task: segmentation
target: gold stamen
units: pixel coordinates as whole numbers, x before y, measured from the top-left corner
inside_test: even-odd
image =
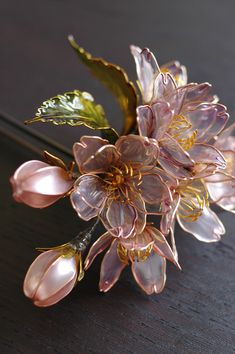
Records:
[[[188,221],[196,221],[202,214],[204,207],[209,205],[209,197],[208,192],[202,180],[198,180],[196,181],[192,181],[190,185],[184,185],[179,186],[178,191],[180,193],[181,197],[178,214],[181,218],[185,218]]]
[[[122,263],[128,263],[128,259],[131,259],[132,261],[143,262],[147,260],[152,250],[153,246],[153,244],[151,244],[147,247],[145,249],[139,250],[129,250],[127,249],[119,242],[117,246],[117,254]]]
[[[192,125],[185,116],[181,115],[175,115],[168,129],[168,131],[173,138],[181,145],[184,150],[189,150],[194,144],[195,143],[198,132],[199,131],[195,130],[192,132],[190,131],[192,127]],[[184,133],[188,133],[188,137],[184,137]]]

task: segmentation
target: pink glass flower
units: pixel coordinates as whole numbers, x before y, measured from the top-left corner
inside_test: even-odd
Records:
[[[214,146],[221,151],[226,161],[227,165],[225,170],[219,171],[210,177],[206,178],[206,183],[211,199],[222,208],[228,211],[235,213],[235,135],[234,137],[235,129],[235,124],[233,124],[221,133],[216,139]]]
[[[206,83],[200,84],[190,84],[186,85],[187,79],[186,69],[177,62],[169,63],[164,67],[160,69],[152,53],[145,49],[142,51],[137,47],[132,47],[132,51],[137,65],[137,72],[143,96],[143,99],[146,104],[137,108],[137,118],[139,131],[140,135],[156,139],[159,144],[160,152],[158,160],[160,164],[167,172],[180,179],[192,178],[200,172],[202,177],[212,174],[218,168],[225,168],[225,161],[218,149],[207,143],[223,129],[228,119],[228,115],[226,111],[226,107],[217,103],[215,97],[210,94],[210,85]]]
[[[60,249],[60,247],[44,252],[38,256],[29,268],[25,277],[23,289],[25,296],[31,299],[35,306],[44,307],[50,306],[58,302],[70,293],[74,287],[79,277],[79,281],[83,275],[81,268],[78,270],[79,264],[81,264],[80,259],[81,255],[75,252],[73,248],[66,245]]]
[[[151,102],[153,98],[154,84],[155,78],[161,73],[170,73],[178,87],[187,85],[187,71],[185,66],[181,65],[178,61],[174,61],[167,63],[160,67],[159,66],[153,53],[147,48],[145,48],[142,50],[138,47],[133,45],[129,47],[134,58],[136,65],[137,74],[144,102],[147,103]]]
[[[183,65],[181,65],[179,61],[172,61],[165,64],[160,67],[160,71],[164,73],[170,73],[174,80],[177,86],[177,87],[184,86],[186,85],[188,80],[187,75],[187,70],[185,66]]]
[[[186,232],[190,233],[199,240],[207,243],[219,241],[225,232],[224,226],[216,214],[209,208],[209,195],[205,184],[201,179],[194,180],[185,182],[184,181],[180,182],[175,191],[170,211],[162,216],[161,225],[161,230],[164,234],[173,233],[172,225],[176,217],[179,224]]]
[[[90,267],[96,256],[109,247],[109,248],[104,257],[101,265],[100,280],[99,285],[100,291],[107,292],[118,280],[123,269],[130,263],[133,275],[138,285],[148,294],[159,293],[164,289],[166,278],[166,259],[168,259],[180,268],[179,264],[164,235],[158,230],[152,226],[146,226],[144,230],[141,233],[127,239],[119,238],[120,239],[114,237],[108,232],[101,236],[92,246],[85,261],[85,267],[86,271]]]
[[[169,205],[171,200],[171,195],[168,187],[163,178],[166,174],[155,166],[159,151],[157,141],[135,135],[121,136],[117,141],[115,145],[111,145],[105,140],[98,137],[94,137],[85,136],[81,138],[81,142],[74,145],[74,155],[80,171],[82,174],[75,183],[73,191],[70,196],[73,207],[81,218],[85,220],[89,220],[94,217],[99,216],[107,230],[114,236],[119,237],[128,237],[133,234],[142,232],[146,223],[146,213],[161,214],[161,206],[163,202]]]
[[[33,160],[21,165],[16,171],[10,180],[13,190],[13,196],[16,201],[23,203],[35,208],[43,208],[52,204],[65,195],[71,188],[73,184],[73,181],[69,173],[62,168],[57,166],[52,166],[41,161]]]

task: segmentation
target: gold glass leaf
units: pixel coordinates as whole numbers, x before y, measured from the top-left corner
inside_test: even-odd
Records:
[[[124,121],[123,134],[129,133],[135,126],[136,122],[136,118],[137,96],[135,88],[132,82],[130,82],[126,73],[123,69],[118,66],[111,63],[107,62],[101,58],[94,58],[76,43],[72,35],[68,37],[69,41],[71,45],[74,49],[78,55],[79,59],[90,69],[91,73],[105,85],[115,96],[124,115]]]
[[[110,128],[107,120],[104,113],[102,106],[95,103],[92,95],[86,92],[81,92],[76,90],[74,91],[65,93],[54,97],[44,102],[38,110],[33,119],[25,121],[25,124],[29,124],[37,122],[48,122],[52,123],[56,125],[62,125],[66,124],[72,126],[77,126],[84,125],[89,128],[97,130],[103,130],[102,135],[114,141],[118,136],[114,129]]]

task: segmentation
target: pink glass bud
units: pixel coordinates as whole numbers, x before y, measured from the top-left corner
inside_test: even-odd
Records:
[[[41,161],[33,160],[21,165],[16,171],[10,180],[13,190],[13,196],[16,201],[35,208],[43,208],[52,204],[65,195],[69,191],[73,184],[73,180],[67,171],[60,167],[50,165]]]
[[[58,302],[70,293],[75,285],[78,278],[78,266],[81,255],[78,253],[71,252],[71,250],[66,253],[62,254],[61,250],[51,250],[41,253],[30,266],[24,280],[23,290],[26,297],[30,298],[35,306],[44,307],[50,306]]]

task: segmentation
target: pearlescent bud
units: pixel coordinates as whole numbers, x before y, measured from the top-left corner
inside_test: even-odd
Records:
[[[16,201],[23,203],[35,208],[43,208],[52,204],[65,195],[69,191],[73,184],[73,181],[68,172],[62,168],[57,166],[52,166],[41,161],[31,160],[21,165],[16,171],[10,180],[13,190],[13,196]]]
[[[61,250],[49,250],[39,255],[31,265],[29,268],[24,281],[23,291],[26,296],[31,299],[35,306],[44,307],[50,306],[58,302],[71,292],[76,283],[78,275],[78,265],[81,255],[74,252],[62,253]]]

